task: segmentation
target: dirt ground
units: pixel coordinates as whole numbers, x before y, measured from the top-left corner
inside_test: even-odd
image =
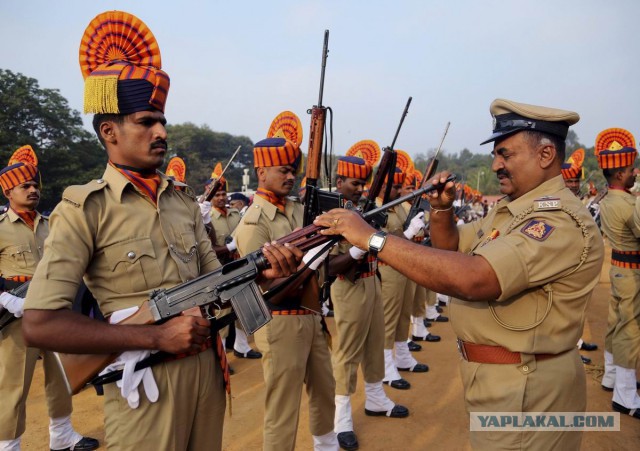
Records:
[[[430,447],[447,450],[470,450],[468,442],[469,417],[464,408],[461,382],[458,367],[459,358],[452,329],[448,323],[435,323],[431,332],[442,336],[442,342],[424,344],[422,351],[414,354],[419,361],[430,366],[429,373],[405,375],[412,385],[410,390],[403,391],[386,388],[388,394],[395,402],[408,406],[411,415],[405,419],[373,418],[364,415],[364,391],[361,377],[358,383],[358,392],[352,399],[354,424],[361,450],[421,450]],[[261,450],[264,394],[260,361],[238,359],[229,354],[235,373],[232,377],[233,417],[226,416],[223,443],[225,450]],[[582,352],[593,360],[591,365],[586,365],[588,402],[587,412],[610,412],[611,394],[602,390],[599,383],[602,375],[604,339],[606,328],[609,289],[608,276],[609,265],[604,265],[601,278],[588,309],[584,335],[585,341],[594,342],[600,347],[596,352]],[[42,367],[38,366],[28,401],[27,412],[27,430],[23,438],[23,449],[44,450],[48,444],[48,421],[44,399]],[[640,421],[622,415],[620,432],[586,432],[583,437],[582,450],[626,450],[637,449],[640,438]],[[74,412],[72,418],[75,429],[82,434],[97,438],[104,444],[102,401],[92,388],[74,397]],[[309,431],[306,399],[304,395],[296,449],[305,450],[313,449]]]

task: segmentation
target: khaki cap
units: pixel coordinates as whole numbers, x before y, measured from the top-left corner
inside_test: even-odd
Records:
[[[490,137],[480,144],[485,144],[523,130],[537,131],[547,133],[566,139],[569,127],[579,121],[579,115],[575,112],[539,106],[520,103],[504,99],[495,99],[490,106],[490,112],[494,118],[493,133]]]

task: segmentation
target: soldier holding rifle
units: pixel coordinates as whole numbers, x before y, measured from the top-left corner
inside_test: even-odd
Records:
[[[197,309],[190,315],[178,316],[159,325],[115,325],[99,322],[69,311],[79,284],[83,277],[106,317],[117,315],[124,317],[147,299],[152,289],[173,287],[220,267],[206,234],[200,211],[194,199],[182,191],[176,190],[172,181],[156,170],[162,165],[167,149],[164,109],[170,78],[161,68],[160,53],[153,34],[140,19],[125,12],[111,11],[98,15],[85,30],[80,49],[81,66],[85,80],[85,110],[94,114],[94,128],[110,159],[104,176],[85,185],[69,187],[51,216],[51,232],[45,244],[45,252],[32,281],[25,306],[23,332],[28,345],[69,353],[123,353],[124,377],[118,384],[105,385],[105,427],[108,446],[113,449],[177,449],[184,450],[221,449],[223,420],[225,408],[225,387],[229,388],[226,361],[217,332]],[[296,249],[272,244],[263,250],[273,268],[262,276],[281,277],[294,271],[301,253]],[[141,371],[130,372],[141,354],[159,350],[178,355]],[[136,46],[120,47],[123,34]]]
[[[584,370],[575,344],[581,335],[585,309],[602,266],[603,242],[596,225],[582,204],[564,185],[560,172],[568,127],[579,120],[577,113],[497,99],[489,108],[494,118],[493,134],[485,143],[494,142],[492,169],[497,175],[504,198],[489,213],[488,217],[457,227],[453,222],[454,182],[446,182],[447,172],[438,174],[431,180],[439,189],[430,196],[431,210],[430,227],[434,249],[423,247],[402,238],[377,232],[353,212],[335,209],[317,218],[316,225],[327,227],[322,234],[341,235],[354,245],[372,252],[413,280],[432,290],[453,296],[450,307],[452,326],[458,337],[466,407],[469,412],[580,412],[586,409],[586,384]],[[579,449],[582,435],[580,431],[502,432],[471,432],[472,447],[480,449]]]

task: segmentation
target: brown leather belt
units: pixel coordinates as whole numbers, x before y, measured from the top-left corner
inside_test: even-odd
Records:
[[[457,342],[459,352],[463,359],[470,362],[496,364],[522,364],[521,353],[511,351],[501,346],[495,346],[471,343],[458,339]],[[534,354],[537,360],[543,360],[555,357],[560,354]]]

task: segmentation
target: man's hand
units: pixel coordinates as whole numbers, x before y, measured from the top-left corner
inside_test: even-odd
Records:
[[[262,276],[267,279],[276,279],[290,276],[295,273],[300,262],[303,256],[303,252],[295,246],[287,243],[283,245],[274,241],[264,245],[262,249],[263,254],[270,263],[271,268],[263,271]]]
[[[203,202],[197,204],[199,205],[204,224],[209,224],[211,221],[211,217],[210,215],[212,206],[211,203],[207,201],[203,201]]]
[[[377,231],[371,226],[356,212],[345,209],[338,208],[332,210],[317,217],[314,221],[314,225],[327,227],[319,232],[325,235],[341,235],[350,243],[362,249],[368,249],[368,241],[371,235]]]
[[[428,192],[427,194],[431,207],[437,210],[444,210],[452,207],[456,194],[455,184],[453,181],[445,182],[451,173],[447,171],[444,171],[434,175],[431,180],[431,184],[438,189]]]
[[[157,345],[156,349],[175,354],[192,352],[200,349],[202,345],[210,335],[210,325],[209,320],[198,316],[183,315],[171,319],[165,323],[154,327],[154,329],[158,329],[156,340]]]

